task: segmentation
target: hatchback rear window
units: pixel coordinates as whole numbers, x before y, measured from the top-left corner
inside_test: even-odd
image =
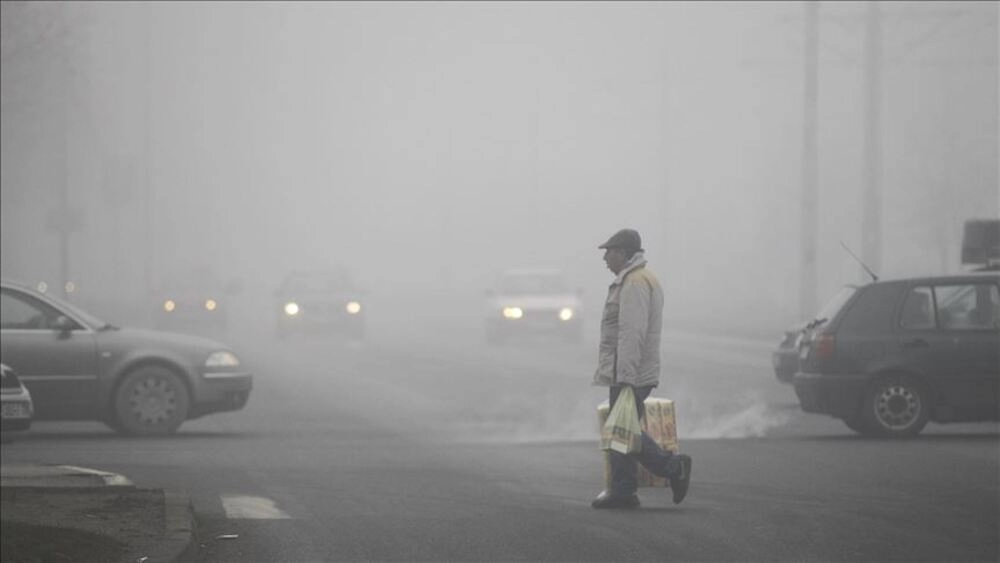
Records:
[[[815,318],[824,322],[828,322],[835,317],[847,302],[857,291],[857,287],[853,286],[845,286],[831,299],[824,305]]]
[[[900,287],[895,284],[873,284],[864,288],[843,319],[838,330],[856,334],[880,334],[892,331],[892,321],[900,293]]]

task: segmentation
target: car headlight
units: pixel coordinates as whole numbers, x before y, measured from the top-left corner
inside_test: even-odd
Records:
[[[347,312],[352,315],[357,314],[361,311],[361,304],[355,301],[352,301],[347,303],[345,308]]]
[[[289,316],[295,316],[300,313],[300,309],[296,302],[289,302],[285,305],[284,310],[285,314]]]
[[[502,311],[503,316],[508,319],[519,319],[523,317],[523,310],[519,307],[505,307]]]
[[[563,321],[568,321],[572,319],[574,315],[573,309],[568,307],[564,307],[559,312],[559,318]]]
[[[236,355],[228,351],[218,351],[213,353],[205,360],[205,368],[225,368],[238,367],[240,363]]]
[[[213,299],[207,299],[204,305],[206,310],[211,311],[215,311],[218,305],[216,301]]]
[[[163,307],[164,311],[169,312],[170,312],[174,311],[176,307],[176,303],[172,300],[169,299],[164,302]]]

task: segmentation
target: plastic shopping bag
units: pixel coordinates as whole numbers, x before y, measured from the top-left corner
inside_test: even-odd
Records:
[[[600,446],[602,450],[616,451],[623,454],[638,453],[641,449],[641,428],[636,407],[633,389],[629,386],[625,386],[620,393],[602,428]]]

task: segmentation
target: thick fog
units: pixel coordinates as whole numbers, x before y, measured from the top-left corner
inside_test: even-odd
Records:
[[[497,273],[511,267],[540,266],[566,269],[596,315],[610,278],[596,246],[622,226],[639,230],[651,265],[665,283],[667,327],[777,329],[810,314],[801,306],[805,7],[798,3],[35,3],[3,2],[2,62],[2,277],[55,289],[72,280],[72,299],[141,325],[147,297],[168,278],[199,268],[241,283],[244,305],[268,298],[288,270],[344,265],[376,301],[446,295],[476,306]],[[996,3],[881,3],[878,134],[881,235],[879,275],[958,271],[963,220],[998,216],[998,12]],[[816,306],[846,283],[864,282],[865,274],[840,243],[861,255],[866,156],[867,3],[821,3],[818,41]]]

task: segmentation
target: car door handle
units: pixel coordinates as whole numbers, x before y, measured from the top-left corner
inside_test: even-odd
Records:
[[[905,348],[929,348],[929,343],[925,340],[921,338],[917,338],[905,342],[901,345]]]

